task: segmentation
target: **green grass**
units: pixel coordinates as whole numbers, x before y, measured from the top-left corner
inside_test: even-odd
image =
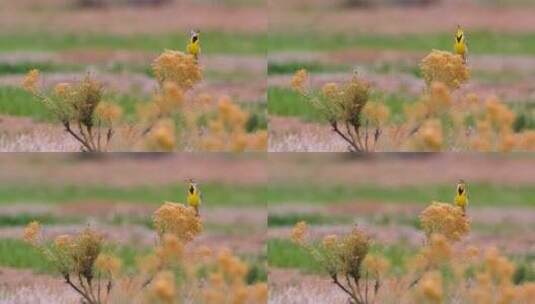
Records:
[[[21,240],[9,239],[0,239],[0,264],[3,266],[17,268],[32,269],[41,273],[52,272],[52,265],[46,261],[44,255],[30,245]]]
[[[291,241],[287,239],[270,239],[268,242],[268,263],[269,267],[288,268],[295,268],[303,271],[307,273],[323,273],[322,269],[307,251],[301,247],[296,245]],[[405,271],[405,263],[408,257],[414,254],[415,250],[404,244],[385,246],[377,244],[373,244],[370,249],[370,253],[383,255],[386,258],[391,262],[392,270],[393,272],[398,273]]]
[[[419,187],[414,186],[396,187],[387,187],[375,185],[358,185],[298,184],[280,183],[272,182],[268,188],[267,198],[270,204],[287,203],[310,203],[321,204],[340,203],[366,200],[381,203],[416,203],[424,205],[434,200],[449,202],[453,199],[452,185],[427,185]],[[483,184],[470,184],[471,206],[501,206],[506,207],[514,205],[519,206],[535,206],[535,186],[518,186]]]
[[[79,201],[104,202],[125,202],[154,204],[158,205],[165,201],[184,201],[185,193],[185,185],[177,184],[158,186],[124,187],[116,187],[101,185],[84,186],[80,185],[64,185],[60,186],[25,184],[0,184],[0,204],[25,203],[55,203],[59,204]],[[240,205],[261,206],[266,204],[266,192],[264,187],[260,185],[249,186],[237,185],[236,186],[216,183],[203,184],[203,194],[207,203],[211,206]]]
[[[52,224],[66,224],[77,223],[82,222],[80,218],[71,216],[65,217],[66,216],[58,217],[53,215],[47,214],[41,214],[37,215],[24,213],[20,213],[15,215],[5,214],[0,215],[0,227],[19,226],[23,226],[27,225],[31,221],[35,220],[45,225]]]
[[[43,253],[22,240],[6,238],[8,239],[0,239],[0,264],[1,266],[25,269],[30,269],[39,273],[57,274],[52,264],[48,262]],[[107,245],[103,248],[105,252],[111,252],[122,260],[124,267],[126,270],[134,268],[136,264],[136,257],[140,255],[146,254],[149,252],[147,248],[135,248],[128,246],[113,246]]]
[[[0,114],[24,117],[29,117],[40,122],[56,122],[54,115],[48,111],[46,107],[30,94],[21,88],[10,86],[0,86]],[[123,110],[123,118],[128,122],[134,122],[137,118],[137,104],[144,103],[150,101],[150,96],[145,96],[142,94],[123,94],[115,92],[105,92],[103,100],[117,103]],[[267,119],[266,102],[241,102],[240,105],[243,109],[251,113],[246,125],[247,132],[267,129]],[[180,124],[182,117],[178,114],[175,118],[178,125]]]
[[[306,250],[296,245],[292,241],[285,239],[270,239],[268,242],[268,263],[269,267],[287,268],[298,269],[305,273],[311,273],[324,275],[328,275],[318,264]],[[407,272],[406,264],[417,252],[417,248],[411,248],[408,244],[398,243],[400,244],[388,245],[372,244],[370,248],[370,253],[384,256],[391,264],[390,273],[395,276],[403,275]],[[516,284],[521,284],[525,282],[531,282],[535,281],[535,267],[533,266],[534,256],[529,254],[524,256],[515,256],[511,257],[516,265],[513,281]],[[450,270],[446,269],[441,269],[446,276]]]
[[[12,34],[0,34],[0,52],[11,52],[24,50],[41,51],[59,51],[85,49],[114,50],[135,50],[159,52],[165,49],[184,49],[189,37],[187,33],[153,34],[118,35],[95,33],[62,34],[37,32],[33,33],[18,33]],[[203,32],[201,37],[203,54],[223,53],[244,54],[262,54],[266,52],[267,46],[267,36],[260,34],[243,34],[219,32]]]
[[[268,36],[268,46],[269,52],[288,51],[326,51],[353,48],[384,50],[388,49],[397,50],[429,52],[433,49],[451,50],[453,42],[453,33],[425,34],[407,34],[399,35],[354,33],[348,34],[321,34],[312,32],[298,33],[272,33]],[[535,54],[535,33],[514,33],[468,32],[470,54]]]
[[[268,110],[270,115],[274,115],[296,117],[303,119],[304,121],[326,123],[324,118],[319,111],[314,108],[313,105],[306,101],[304,97],[291,89],[279,87],[270,87],[268,90]],[[377,91],[373,91],[370,96],[370,101],[382,101],[390,110],[392,120],[397,122],[404,120],[404,106],[417,100],[415,97],[402,93],[389,94]]]
[[[321,268],[307,251],[301,247],[298,246],[289,240],[281,239],[271,239],[267,241],[268,251],[268,267],[289,268],[297,268],[305,271],[306,272],[319,273],[323,272]]]
[[[348,71],[348,68],[342,65],[323,64],[316,62],[292,62],[280,63],[268,62],[268,75],[293,74],[297,71],[301,69],[306,69],[309,73],[331,72]]]
[[[297,116],[307,121],[322,122],[325,120],[319,111],[318,111],[308,102],[302,96],[290,89],[277,87],[270,87],[268,90],[268,111],[269,115],[290,116]]]
[[[47,108],[29,93],[21,88],[10,86],[0,86],[0,114],[16,116],[30,117],[38,121],[55,122],[55,118],[53,114],[47,110]],[[149,96],[135,96],[109,92],[105,94],[104,100],[115,102],[123,108],[124,117],[128,120],[132,120],[136,112],[136,105],[141,102],[149,102]]]
[[[42,103],[37,102],[31,94],[20,88],[8,86],[0,86],[0,113],[6,115],[21,116],[30,117],[40,121],[53,121],[54,117],[46,108]]]
[[[0,239],[0,266],[22,269],[29,269],[39,273],[43,273],[59,275],[55,270],[52,264],[48,262],[42,253],[30,245],[21,240],[13,239]],[[138,257],[150,253],[150,249],[146,247],[116,246],[105,245],[103,251],[106,252],[111,252],[122,260],[124,269],[129,272],[136,268],[136,261]],[[267,270],[265,266],[266,256],[248,256],[240,257],[250,266],[247,276],[247,282],[252,283],[261,281],[263,282],[267,281]]]
[[[341,224],[348,224],[352,222],[352,216],[348,215],[328,215],[315,213],[299,214],[292,213],[288,214],[268,214],[268,227],[272,227],[291,226],[295,225],[298,221],[305,221],[309,224],[314,225]]]
[[[50,62],[24,62],[10,63],[2,62],[0,65],[0,75],[26,74],[29,71],[33,69],[37,69],[43,72],[59,72],[61,71],[66,72],[83,71],[84,67],[80,65],[68,64],[58,64]]]

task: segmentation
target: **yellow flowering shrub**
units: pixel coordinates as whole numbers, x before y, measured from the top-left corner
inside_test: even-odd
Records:
[[[298,92],[303,93],[305,93],[308,80],[308,72],[304,69],[299,69],[293,76],[291,80],[291,87]]]
[[[440,82],[445,84],[449,89],[456,89],[468,80],[470,76],[470,69],[463,63],[463,59],[459,56],[450,52],[437,50],[434,50],[422,60],[420,66],[423,78],[428,86],[435,82]]]
[[[457,241],[468,234],[470,229],[470,221],[463,213],[462,209],[449,203],[431,202],[433,203],[420,214],[420,219],[423,230],[428,238],[435,234],[439,234],[444,236],[450,241]]]
[[[100,253],[95,261],[95,268],[99,271],[109,276],[116,277],[119,275],[122,267],[122,261],[117,257],[110,254]]]
[[[145,144],[148,150],[157,151],[164,151],[169,152],[174,150],[177,144],[175,126],[173,121],[169,119],[161,119],[156,122],[148,133],[146,137]]]
[[[118,105],[102,101],[103,93],[103,86],[88,75],[79,82],[74,84],[60,83],[55,86],[53,92],[48,96],[37,87],[39,72],[36,70],[31,70],[28,74],[23,82],[23,86],[26,90],[34,95],[55,117],[63,126],[66,132],[76,140],[81,146],[81,151],[106,151],[114,134],[114,123],[118,121],[122,114],[122,109]]]
[[[443,147],[444,143],[444,138],[442,124],[440,120],[436,119],[429,119],[424,121],[419,129],[415,133],[411,141],[411,144],[414,149],[418,151],[441,151]]]
[[[531,130],[516,132],[513,127],[516,120],[515,114],[508,105],[494,97],[490,97],[483,101],[476,95],[472,93],[462,96],[451,93],[469,80],[471,72],[460,56],[444,51],[434,50],[423,59],[420,66],[426,88],[417,100],[402,105],[403,115],[391,114],[388,105],[379,101],[369,101],[371,88],[368,82],[354,74],[350,81],[343,83],[326,83],[316,91],[309,85],[309,73],[303,69],[296,72],[292,78],[290,85],[297,92],[320,113],[330,125],[333,133],[348,143],[348,150],[354,152],[383,150],[404,151],[440,151],[449,150],[453,151],[466,150],[507,152],[516,151],[535,151],[535,132]]]
[[[291,84],[292,88],[301,95],[324,116],[325,120],[329,122],[334,132],[344,140],[349,146],[349,150],[354,152],[365,151],[374,151],[381,136],[382,132],[390,117],[390,111],[383,103],[377,102],[369,102],[370,90],[370,86],[367,81],[354,75],[350,81],[339,85],[335,83],[326,83],[318,94],[308,88],[308,73],[304,70],[298,70],[292,78]]]
[[[155,60],[153,64],[153,70],[156,78],[162,87],[167,83],[172,83],[184,90],[191,89],[196,84],[202,80],[202,70],[193,56],[188,54],[185,54],[179,51],[167,50]]]
[[[267,131],[263,130],[252,132],[247,124],[250,114],[225,97],[216,106],[211,102],[212,96],[205,94],[199,94],[199,98],[193,97],[191,91],[203,79],[201,66],[193,56],[176,51],[167,50],[154,60],[152,69],[159,86],[150,101],[137,104],[135,117],[126,112],[116,103],[105,101],[103,86],[89,75],[77,83],[58,83],[49,94],[38,87],[40,74],[38,70],[30,70],[21,85],[44,105],[63,126],[65,131],[81,144],[81,151],[95,152],[117,149],[164,151],[203,149],[210,151],[265,151],[267,147]],[[214,108],[217,115],[212,115]]]
[[[364,297],[372,303],[372,299],[376,299],[379,289],[369,290],[363,286],[378,286],[389,267],[389,263],[383,258],[377,255],[369,256],[368,253],[371,243],[369,236],[361,229],[355,228],[349,233],[339,237],[335,235],[327,235],[320,244],[316,245],[306,240],[307,228],[306,222],[301,221],[294,226],[291,233],[291,238],[293,242],[305,249],[310,255],[332,279],[333,283],[346,293],[350,299],[350,303],[360,304],[369,302],[364,302]]]
[[[181,242],[186,243],[192,241],[195,237],[201,233],[203,228],[201,219],[197,216],[194,208],[186,206],[180,203],[165,202],[160,208],[155,211],[153,216],[154,224],[156,230],[160,236],[167,234],[175,235]]]
[[[217,111],[214,117],[208,121],[208,125],[205,136],[201,138],[199,144],[203,150],[214,151],[231,151],[235,152],[252,151],[265,151],[267,147],[268,136],[267,131],[257,131],[253,133],[248,133],[246,129],[246,124],[249,117],[249,114],[243,110],[237,105],[231,101],[228,97],[224,97],[219,100],[217,107]]]
[[[419,299],[419,303],[436,303],[438,304],[443,303],[444,299],[443,282],[442,276],[440,272],[436,271],[431,271],[425,273],[421,279],[416,291],[416,299]]]
[[[29,71],[23,81],[22,86],[25,90],[32,93],[37,92],[38,88],[37,89],[37,84],[39,80],[40,74],[39,70],[35,69]]]
[[[479,248],[459,240],[470,232],[470,220],[465,216],[460,208],[452,204],[433,202],[420,215],[421,228],[425,239],[422,246],[418,248],[415,254],[409,254],[400,261],[396,253],[396,269],[391,269],[389,260],[374,251],[370,252],[371,239],[362,231],[356,228],[349,234],[341,236],[330,234],[317,241],[308,239],[308,228],[306,222],[298,222],[291,231],[291,238],[294,243],[305,249],[312,259],[330,276],[332,284],[347,295],[347,302],[352,304],[395,303],[495,303],[526,304],[532,302],[535,291],[534,282],[515,283],[515,264],[493,247],[483,251]],[[399,268],[406,269],[400,273]]]
[[[246,263],[226,249],[222,249],[216,255],[214,250],[205,246],[194,248],[186,248],[194,238],[198,237],[202,229],[202,222],[193,209],[178,203],[166,202],[154,212],[153,222],[158,236],[156,244],[147,255],[137,257],[137,269],[123,269],[123,261],[106,249],[103,236],[89,227],[76,235],[58,235],[52,243],[40,239],[40,226],[38,222],[31,222],[24,231],[24,239],[40,251],[63,277],[67,285],[80,295],[81,302],[89,304],[115,303],[187,303],[211,304],[216,303],[239,304],[266,304],[268,300],[268,289],[266,283],[247,283],[250,270]]]

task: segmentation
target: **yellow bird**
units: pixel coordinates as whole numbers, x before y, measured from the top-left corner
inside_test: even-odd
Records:
[[[202,196],[200,191],[195,182],[191,180],[188,188],[187,197],[187,201],[188,205],[194,208],[196,212],[196,215],[198,216],[200,215],[199,210],[199,208],[202,202]]]
[[[467,60],[467,56],[468,50],[466,42],[466,38],[463,30],[461,26],[459,25],[458,24],[457,31],[455,38],[454,49],[456,54],[460,55],[462,58],[464,63],[466,64]]]
[[[200,32],[192,29],[191,33],[191,37],[189,42],[187,46],[187,53],[193,55],[196,61],[197,59],[198,61],[198,56],[200,55],[201,51],[200,42],[199,38]]]
[[[466,212],[466,208],[469,202],[467,187],[463,179],[460,179],[457,185],[455,198],[454,199],[455,205],[459,207],[463,210],[463,214],[467,213]]]

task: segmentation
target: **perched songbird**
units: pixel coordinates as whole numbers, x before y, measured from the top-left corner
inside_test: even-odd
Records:
[[[199,188],[198,188],[196,183],[192,180],[190,180],[190,181],[187,194],[187,204],[195,209],[197,217],[198,216],[200,215],[199,210],[202,201],[202,197]]]
[[[469,200],[468,199],[468,193],[467,188],[465,183],[462,179],[457,183],[456,194],[454,200],[456,206],[460,207],[463,211],[464,215],[466,212],[466,208],[468,204]]]
[[[463,58],[463,62],[466,64],[467,60],[466,55],[467,57],[468,50],[466,42],[466,38],[464,34],[464,32],[461,26],[459,25],[458,24],[457,32],[455,36],[455,40],[454,47],[455,53],[459,55]]]
[[[187,46],[187,53],[193,55],[196,60],[198,60],[198,56],[199,56],[201,52],[199,36],[200,32],[196,30],[192,30],[191,33],[191,37],[189,42]]]

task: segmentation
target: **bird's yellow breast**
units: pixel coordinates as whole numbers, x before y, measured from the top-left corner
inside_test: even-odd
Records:
[[[188,53],[194,55],[198,55],[200,52],[200,47],[198,41],[194,43],[189,43],[187,47],[187,49]]]
[[[195,207],[199,206],[200,204],[200,198],[198,194],[196,193],[192,193],[194,194],[188,194],[187,199],[188,206],[189,205]]]
[[[454,47],[457,54],[461,55],[465,54],[466,50],[466,45],[465,47],[464,41],[458,42],[456,40]]]
[[[465,207],[467,205],[468,201],[466,195],[462,194],[460,196],[458,193],[455,197],[455,202],[457,206],[461,207]]]

